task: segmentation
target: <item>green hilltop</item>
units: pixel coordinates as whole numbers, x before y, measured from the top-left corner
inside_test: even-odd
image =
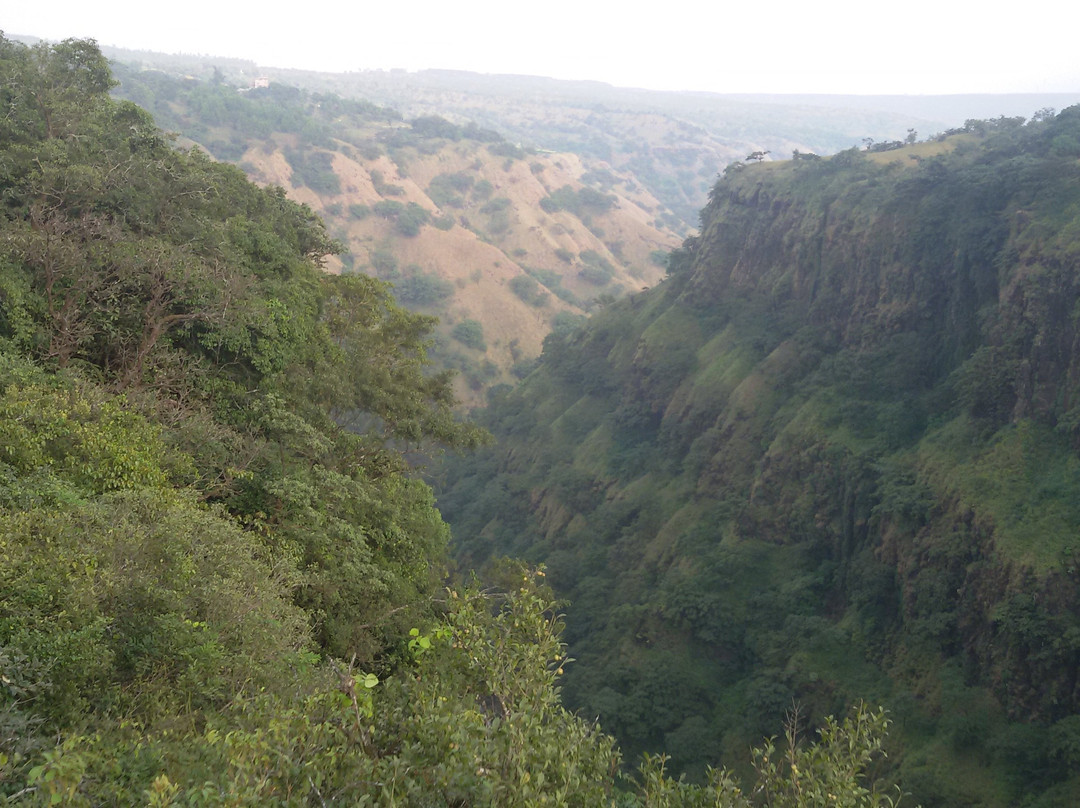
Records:
[[[483,404],[487,388],[514,382],[535,362],[546,334],[581,319],[602,300],[642,289],[663,277],[661,258],[679,242],[657,200],[629,176],[572,154],[524,148],[473,122],[456,123],[432,113],[404,120],[400,112],[364,100],[287,85],[261,77],[266,86],[251,86],[251,77],[217,69],[202,78],[176,73],[182,66],[163,62],[168,71],[116,63],[114,96],[133,101],[156,116],[158,124],[179,134],[179,143],[205,150],[217,160],[235,163],[257,184],[286,187],[289,198],[312,207],[344,249],[326,260],[327,272],[372,275],[393,283],[395,298],[408,309],[438,317],[430,355],[440,367],[456,369],[455,394],[469,406]]]

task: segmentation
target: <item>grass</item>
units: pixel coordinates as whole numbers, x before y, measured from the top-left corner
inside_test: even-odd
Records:
[[[958,498],[993,523],[995,544],[1005,557],[1041,572],[1056,568],[1064,554],[1080,538],[1080,461],[1050,428],[1027,421],[1002,429],[981,449],[972,449],[973,425],[962,416],[945,425],[924,440],[919,449],[919,461],[933,486],[945,495]]]
[[[976,142],[978,137],[970,134],[952,135],[944,140],[934,140],[921,142],[906,146],[900,149],[881,152],[870,152],[866,154],[870,161],[879,165],[898,163],[906,167],[916,167],[920,159],[927,159],[952,152],[960,144],[966,142]]]

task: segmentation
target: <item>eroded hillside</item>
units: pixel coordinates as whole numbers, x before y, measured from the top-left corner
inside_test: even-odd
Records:
[[[347,252],[327,262],[329,271],[370,273],[394,284],[396,297],[411,309],[439,316],[435,354],[442,364],[461,370],[457,393],[467,404],[483,404],[485,389],[514,380],[531,366],[551,329],[566,329],[598,304],[654,284],[662,275],[667,252],[677,244],[677,237],[663,222],[663,207],[635,181],[604,164],[572,155],[521,149],[494,132],[433,117],[403,121],[392,110],[330,97],[312,96],[278,85],[244,92],[221,84],[177,82],[159,74],[124,72],[126,92],[149,108],[164,107],[179,131],[218,158],[236,162],[258,183],[278,186],[320,215]]]

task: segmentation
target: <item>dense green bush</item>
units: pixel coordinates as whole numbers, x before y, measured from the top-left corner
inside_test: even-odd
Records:
[[[473,185],[474,179],[471,175],[463,172],[457,172],[451,174],[443,173],[433,177],[426,191],[429,198],[438,206],[461,208],[465,206],[465,195]]]
[[[454,287],[452,283],[434,274],[420,271],[412,273],[398,282],[395,289],[395,296],[403,303],[420,306],[429,306],[454,295]]]
[[[549,296],[540,286],[535,279],[527,275],[517,275],[510,280],[509,285],[510,289],[518,298],[532,306],[543,307],[547,303]]]
[[[477,350],[482,351],[486,350],[482,324],[478,321],[473,319],[465,319],[455,325],[452,331],[452,336],[467,347]]]
[[[341,190],[340,181],[333,169],[333,155],[325,151],[285,149],[285,156],[292,169],[292,182],[294,187],[302,185],[321,195],[330,195],[339,194]]]
[[[614,197],[591,188],[585,187],[576,190],[569,185],[565,185],[540,200],[540,207],[547,212],[552,213],[563,210],[570,212],[580,217],[592,214],[605,212],[613,207],[615,203]]]

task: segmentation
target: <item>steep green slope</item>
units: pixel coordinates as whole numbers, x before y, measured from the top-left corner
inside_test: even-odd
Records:
[[[502,567],[492,587],[444,585],[447,532],[426,486],[409,470],[407,451],[477,443],[479,431],[452,418],[449,376],[430,373],[424,350],[432,321],[397,308],[383,283],[324,274],[320,260],[337,248],[311,211],[246,181],[240,171],[173,148],[142,109],[109,99],[110,71],[94,42],[73,40],[27,48],[0,37],[0,802],[22,806],[480,806],[588,808],[615,804],[619,755],[611,738],[561,706],[557,685],[565,658],[560,621],[540,574],[519,564]],[[758,756],[761,787],[789,798],[808,785],[870,805],[871,764],[887,724],[880,712],[859,707],[820,738],[779,758],[767,745]],[[653,760],[617,800],[623,806],[748,805],[729,776],[719,771],[709,791],[679,786]]]
[[[707,762],[737,762],[756,733],[774,732],[793,699],[814,719],[860,697],[889,705],[901,731],[891,759],[916,800],[928,805],[1068,804],[1076,799],[1080,609],[1074,552],[1080,523],[1080,330],[1080,107],[1051,119],[988,121],[935,146],[870,155],[860,152],[730,169],[712,190],[698,236],[673,255],[669,279],[653,291],[611,305],[576,335],[548,338],[541,368],[489,410],[498,446],[452,468],[439,500],[467,564],[506,553],[545,563],[557,592],[570,600],[567,635],[575,658],[564,690],[571,705],[600,720],[628,750],[663,749],[693,775]]]

